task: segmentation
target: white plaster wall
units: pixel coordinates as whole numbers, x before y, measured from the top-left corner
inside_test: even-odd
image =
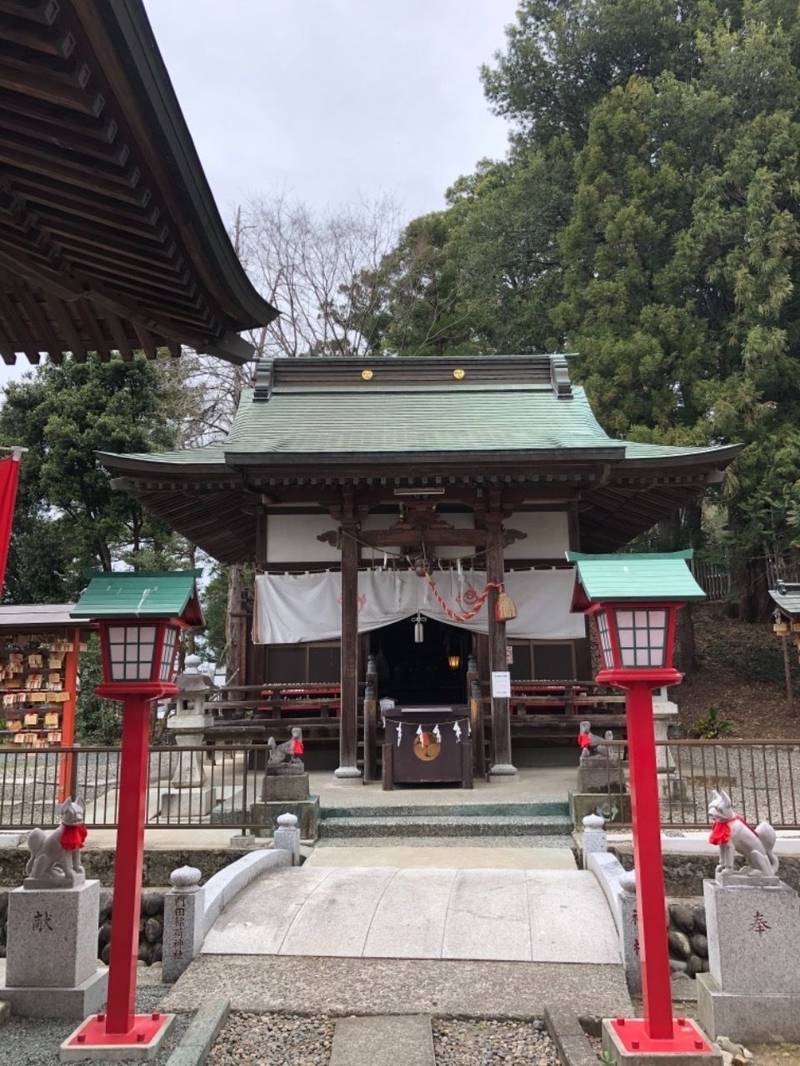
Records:
[[[340,562],[340,551],[330,544],[316,540],[319,534],[337,528],[336,522],[328,515],[317,514],[309,515],[283,515],[270,513],[267,518],[267,562],[271,564],[309,562]]]
[[[525,538],[514,542],[505,548],[505,559],[562,558],[569,547],[569,536],[568,515],[566,511],[515,512],[504,524],[506,529],[514,529],[526,534]]]
[[[317,535],[337,527],[335,521],[329,515],[285,515],[269,513],[267,523],[267,561],[271,564],[311,562],[339,563],[341,554],[335,547],[317,540]],[[505,558],[509,560],[527,558],[561,558],[569,546],[568,515],[562,512],[515,512],[505,523],[506,527],[526,533],[525,538],[512,544],[505,549]],[[371,514],[364,520],[363,531],[385,529],[398,522],[398,516],[389,514]],[[474,529],[474,517],[470,512],[443,515],[447,522],[457,528]],[[476,549],[468,545],[441,548],[436,554],[443,559],[470,556]],[[364,549],[363,556],[368,561],[374,553],[369,549]],[[387,549],[395,553],[402,552],[398,545]],[[382,558],[382,552],[376,550],[373,556],[377,559]]]

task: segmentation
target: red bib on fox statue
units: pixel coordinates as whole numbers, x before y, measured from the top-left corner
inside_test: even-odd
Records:
[[[729,843],[732,835],[732,823],[739,822],[743,824],[754,836],[758,836],[753,828],[738,815],[734,815],[730,820],[718,820],[714,822],[708,841],[711,845],[720,845]]]
[[[299,756],[304,754],[304,743],[302,739],[296,738],[292,740],[292,754]]]
[[[67,851],[74,851],[82,848],[87,836],[87,831],[86,826],[82,824],[70,825],[65,824],[62,831],[60,842],[62,848]]]

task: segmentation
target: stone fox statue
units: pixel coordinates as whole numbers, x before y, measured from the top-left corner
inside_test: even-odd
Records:
[[[713,826],[708,842],[718,845],[720,850],[720,862],[717,868],[718,873],[735,870],[734,862],[736,852],[744,857],[751,872],[770,877],[777,875],[779,862],[774,853],[776,834],[769,822],[762,822],[754,829],[734,812],[730,796],[723,790],[713,792],[708,811]]]
[[[26,867],[26,875],[33,880],[56,887],[68,888],[83,881],[85,872],[81,862],[80,852],[86,837],[86,828],[84,822],[85,807],[81,800],[68,798],[60,807],[61,824],[58,828],[47,833],[37,827],[28,834],[27,842],[31,855]]]

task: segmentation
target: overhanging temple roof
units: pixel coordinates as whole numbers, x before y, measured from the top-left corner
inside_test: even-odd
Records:
[[[263,326],[278,314],[250,285],[227,236],[146,15],[141,0],[0,0],[0,357],[9,364],[22,352],[35,364],[43,351],[56,363],[69,351],[80,360],[93,350],[106,360],[114,350],[129,359],[136,348],[153,358],[159,346],[178,354],[183,344],[240,364],[252,356],[252,346],[237,335],[241,330]]]
[[[346,359],[283,359],[259,364],[255,388],[243,396],[232,430],[224,444],[184,451],[133,455],[100,454],[102,464],[119,478],[117,485],[141,499],[144,506],[224,562],[252,554],[257,498],[262,494],[275,501],[313,500],[335,485],[491,485],[520,493],[527,485],[536,499],[535,484],[559,485],[579,498],[582,547],[591,550],[613,550],[662,519],[714,482],[739,450],[739,445],[701,448],[641,444],[611,439],[597,422],[583,389],[571,384],[564,355],[524,356]]]

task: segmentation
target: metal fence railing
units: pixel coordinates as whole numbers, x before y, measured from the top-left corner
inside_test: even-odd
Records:
[[[158,747],[151,749],[148,778],[147,827],[192,829],[225,826],[245,828],[273,828],[273,821],[258,809],[269,750],[265,745],[194,747]],[[58,825],[60,799],[65,793],[82,799],[86,807],[85,822],[89,828],[112,828],[116,826],[119,795],[120,748],[104,747],[57,748],[0,750],[0,829],[20,829]]]
[[[722,740],[673,740],[656,743],[662,828],[704,828],[709,825],[708,810],[713,790],[724,789],[731,796],[736,813],[752,825],[766,819],[777,829],[800,828],[800,740]],[[598,792],[598,809],[605,813],[613,812],[612,819],[617,826],[630,822],[630,805],[619,798],[627,787],[626,741],[611,741],[607,745],[617,757],[609,763]]]
[[[707,812],[713,790],[723,788],[731,795],[736,812],[752,825],[766,819],[777,829],[800,829],[800,740],[672,740],[656,744],[663,828],[705,828],[708,824]],[[150,754],[148,783],[147,828],[197,829],[224,826],[270,830],[273,824],[261,802],[268,749],[265,745],[217,744],[193,747],[155,747]],[[116,826],[119,791],[119,748],[106,747],[32,749],[20,748],[0,749],[0,829],[24,829],[57,825],[62,792],[81,797],[86,805],[86,825],[96,829]],[[606,746],[615,756],[608,762],[593,762],[598,809],[612,813],[613,824],[626,825],[630,819],[630,803],[626,796],[628,780],[626,741],[607,741]]]

